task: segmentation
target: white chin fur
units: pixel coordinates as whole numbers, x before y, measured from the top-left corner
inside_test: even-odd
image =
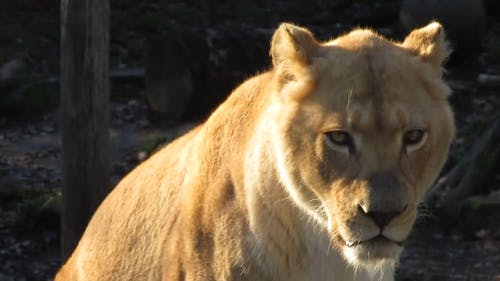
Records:
[[[346,259],[350,264],[356,268],[362,267],[370,271],[378,271],[386,269],[391,269],[393,270],[399,261],[399,257],[404,247],[393,245],[394,249],[391,249],[392,254],[390,257],[378,258],[370,258],[368,254],[361,252],[365,250],[359,246],[350,247],[346,246],[343,247],[343,254]]]
[[[393,258],[371,259],[359,258],[364,255],[357,252],[359,251],[357,247],[348,247],[343,247],[343,252],[344,256],[348,262],[358,274],[367,274],[369,278],[368,280],[375,280],[373,281],[382,280],[382,281],[386,280],[387,276],[393,276],[396,267],[399,261],[399,255],[402,251],[402,247],[398,247],[400,248],[399,254]],[[389,280],[393,280],[391,277]]]

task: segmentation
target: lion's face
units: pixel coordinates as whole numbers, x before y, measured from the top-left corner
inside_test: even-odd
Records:
[[[384,260],[396,261],[409,234],[417,215],[417,207],[422,200],[424,194],[436,178],[445,160],[450,142],[454,133],[452,113],[446,100],[449,90],[441,79],[440,62],[436,65],[419,53],[420,46],[411,46],[409,42],[411,35],[401,44],[392,43],[368,31],[355,31],[345,36],[315,47],[313,56],[304,64],[288,65],[286,69],[289,80],[284,82],[279,95],[275,121],[278,134],[276,144],[280,178],[294,201],[305,210],[320,224],[327,228],[334,246],[341,250],[349,261],[355,264],[368,264]],[[435,36],[443,36],[439,25],[439,30],[428,30]],[[297,68],[297,74],[293,75],[293,67]]]

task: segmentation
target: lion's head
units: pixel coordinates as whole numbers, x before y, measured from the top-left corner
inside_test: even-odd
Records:
[[[275,72],[276,93],[271,111],[276,112],[272,121],[275,133],[274,140],[279,177],[293,201],[330,234],[332,242],[353,265],[365,265],[387,261],[396,262],[417,216],[417,207],[421,202],[424,194],[436,178],[446,158],[449,145],[454,134],[453,118],[447,99],[450,91],[443,81],[441,65],[449,53],[441,26],[436,22],[414,31],[402,42],[392,42],[369,30],[358,30],[324,43],[319,43],[308,30],[288,24],[281,25],[273,36],[271,51]]]

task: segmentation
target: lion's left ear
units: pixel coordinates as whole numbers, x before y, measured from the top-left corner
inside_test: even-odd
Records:
[[[270,55],[272,56],[273,64],[276,67],[284,62],[298,63],[302,65],[307,65],[314,54],[319,45],[319,44],[309,30],[289,23],[282,23],[275,32],[272,38],[271,44]]]
[[[438,22],[431,22],[431,23],[419,29],[414,30],[407,36],[402,44],[403,47],[411,50],[421,57],[422,60],[440,69],[443,63],[449,55],[451,51],[445,39],[445,36],[443,28]]]

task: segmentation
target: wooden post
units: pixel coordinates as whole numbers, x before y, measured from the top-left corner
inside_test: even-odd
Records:
[[[62,204],[62,218],[61,227],[62,237],[61,250],[63,260],[70,256],[76,246],[91,216],[109,190],[110,162],[110,149],[109,128],[110,124],[109,79],[109,0],[61,0],[61,82],[62,126],[62,169],[63,173]]]

